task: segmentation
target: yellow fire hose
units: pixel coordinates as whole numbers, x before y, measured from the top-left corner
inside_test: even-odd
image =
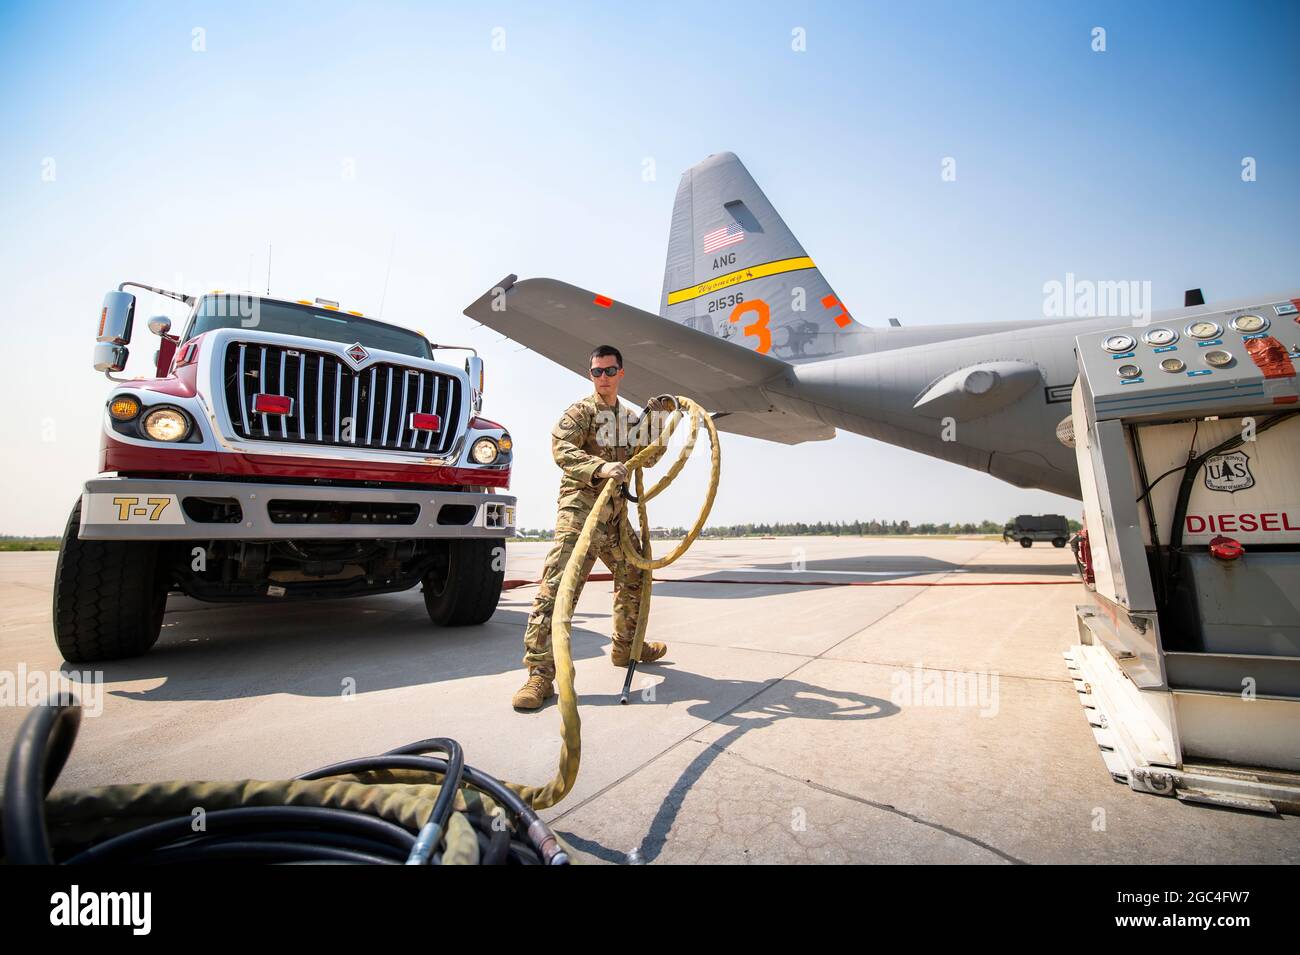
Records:
[[[635,476],[640,537],[636,542],[625,510],[620,527],[620,543],[624,558],[641,570],[642,591],[638,617],[623,693],[625,703],[644,640],[650,608],[653,571],[671,564],[684,555],[704,527],[717,493],[720,471],[720,447],[716,428],[709,414],[691,399],[675,396],[676,407],[656,438],[627,462],[629,482]],[[541,788],[507,783],[535,811],[557,805],[571,790],[578,774],[581,754],[581,728],[571,647],[571,626],[580,573],[589,552],[602,508],[619,490],[619,481],[607,478],[583,526],[560,581],[552,616],[552,640],[562,729],[560,758],[555,777]],[[701,419],[706,424],[711,444],[711,470],[706,498],[691,530],[669,554],[653,559],[646,504],[673,483],[694,450]],[[690,412],[691,428],[688,438],[673,465],[648,491],[644,489],[644,465],[649,456],[666,444],[685,411]]]

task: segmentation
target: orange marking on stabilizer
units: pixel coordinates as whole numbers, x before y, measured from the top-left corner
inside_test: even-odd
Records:
[[[833,316],[834,320],[838,327],[842,328],[846,327],[852,323],[852,319],[847,310],[836,298],[834,295],[827,295],[821,301],[824,308],[828,310],[838,306],[841,310],[839,314]]]

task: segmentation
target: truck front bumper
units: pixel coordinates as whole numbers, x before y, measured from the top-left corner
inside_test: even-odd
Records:
[[[476,492],[106,477],[88,481],[83,490],[79,538],[83,540],[248,540],[472,538],[499,538],[515,536],[515,496]]]

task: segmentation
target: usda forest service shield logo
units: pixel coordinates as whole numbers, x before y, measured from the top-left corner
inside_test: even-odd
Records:
[[[1205,485],[1209,490],[1232,492],[1248,489],[1256,484],[1249,467],[1249,456],[1240,450],[1212,456],[1205,465]]]

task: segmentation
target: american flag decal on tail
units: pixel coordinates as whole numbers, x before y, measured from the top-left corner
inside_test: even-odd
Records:
[[[745,234],[743,227],[736,222],[729,225],[707,233],[702,238],[703,246],[702,250],[704,254],[709,254],[727,246],[739,243],[744,240]]]

